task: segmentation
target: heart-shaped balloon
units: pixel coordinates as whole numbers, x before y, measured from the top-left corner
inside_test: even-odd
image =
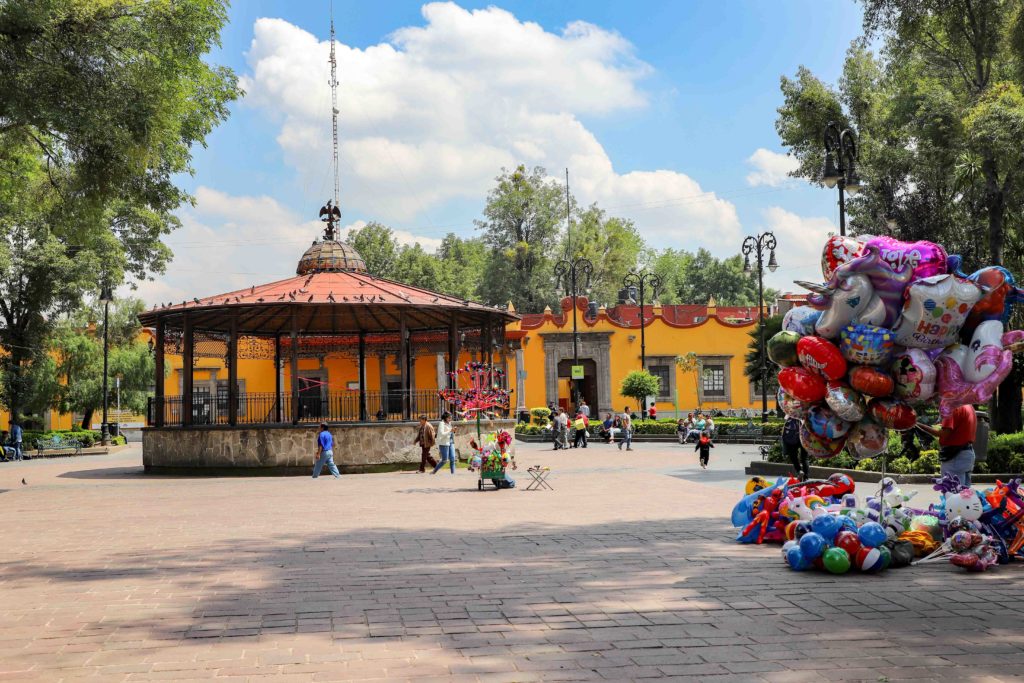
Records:
[[[800,363],[805,368],[830,380],[835,380],[845,375],[847,368],[847,363],[837,347],[829,341],[823,338],[814,336],[800,338],[796,345],[797,355]]]
[[[823,249],[821,262],[824,279],[829,280],[835,272],[836,268],[852,260],[861,254],[865,243],[853,237],[833,235],[827,240]]]
[[[878,398],[871,401],[869,405],[869,412],[873,419],[883,426],[892,429],[903,431],[913,428],[917,421],[917,414],[910,405],[898,399],[886,398]]]
[[[850,386],[857,391],[870,397],[884,397],[890,395],[894,388],[894,382],[891,376],[874,367],[862,366],[856,366],[850,370],[848,378]]]
[[[779,384],[789,395],[801,401],[814,403],[823,399],[827,390],[826,383],[822,377],[802,367],[787,367],[780,370],[778,377]]]

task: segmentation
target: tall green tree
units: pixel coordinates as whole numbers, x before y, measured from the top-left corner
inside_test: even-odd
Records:
[[[778,388],[777,375],[778,367],[767,358],[766,351],[761,344],[760,325],[753,327],[749,334],[751,338],[745,358],[744,373],[754,385],[760,387],[762,357],[766,366],[766,378],[765,385],[770,400]],[[782,329],[782,316],[773,316],[764,319],[764,338],[766,342]]]
[[[757,280],[754,274],[743,271],[743,257],[738,255],[719,259],[705,249],[700,247],[695,254],[683,250],[667,249],[648,255],[648,266],[662,278],[662,288],[657,298],[664,304],[706,304],[713,297],[718,305],[729,306],[757,306],[758,298]],[[767,288],[764,293],[766,303],[770,303],[777,294],[774,290]]]
[[[548,179],[543,168],[536,167],[530,171],[521,165],[512,171],[504,170],[496,179],[496,186],[489,192],[482,219],[475,222],[489,250],[488,262],[481,287],[484,301],[496,305],[511,301],[518,311],[538,312],[556,300],[553,266],[561,239],[560,230],[566,215],[564,187]]]
[[[574,256],[588,258],[593,265],[589,299],[604,304],[614,304],[618,292],[623,286],[623,279],[637,264],[643,245],[643,241],[632,221],[616,217],[610,217],[595,204],[578,213],[573,222],[571,246],[567,238],[559,253],[566,253],[570,247]]]
[[[446,282],[444,292],[464,299],[481,300],[480,288],[487,265],[487,247],[481,238],[461,238],[452,233],[447,233],[436,253]]]
[[[389,279],[396,279],[396,270],[400,249],[392,229],[375,221],[371,221],[361,228],[349,232],[345,239],[359,254],[366,264],[368,272],[374,276]]]
[[[118,285],[127,273],[139,280],[163,269],[171,253],[161,239],[180,224],[172,213],[191,197],[175,184],[175,175],[190,172],[191,149],[228,115],[227,104],[239,94],[234,74],[205,60],[228,16],[222,0],[151,0],[8,0],[0,4],[0,212],[0,370],[0,401],[16,416],[27,404],[34,365],[45,363],[45,340],[55,316],[76,308],[84,292],[95,291],[100,281]]]
[[[102,305],[82,307],[56,324],[50,340],[49,355],[54,361],[53,375],[60,381],[53,388],[51,406],[65,412],[82,414],[82,428],[89,428],[94,414],[103,407],[103,328],[94,321],[103,321]],[[120,401],[122,409],[139,414],[144,413],[155,366],[153,356],[147,344],[139,340],[140,326],[137,315],[146,308],[140,299],[116,300],[111,306],[108,318],[108,405],[115,406],[115,379],[120,377]]]

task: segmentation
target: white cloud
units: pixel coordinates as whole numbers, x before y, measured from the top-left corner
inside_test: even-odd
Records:
[[[775,235],[778,245],[776,252],[779,265],[778,270],[772,274],[766,273],[766,284],[782,291],[805,292],[793,283],[794,279],[815,282],[822,281],[821,255],[824,244],[830,234],[838,233],[838,229],[829,218],[821,217],[808,217],[800,216],[777,206],[773,206],[762,211],[764,227]]]
[[[635,219],[655,247],[664,241],[735,243],[741,231],[734,205],[702,189],[691,177],[670,170],[616,172],[604,148],[578,118],[622,112],[645,106],[646,99],[638,84],[652,69],[635,57],[633,46],[619,34],[584,22],[574,22],[556,34],[496,7],[470,11],[449,3],[433,3],[423,6],[424,25],[397,29],[386,42],[360,49],[337,43],[342,176],[342,208],[392,224],[429,221],[429,210],[455,199],[482,201],[501,167],[544,165],[557,178],[568,165],[574,192],[582,203],[597,202],[621,215]],[[307,176],[308,184],[321,183],[330,169],[329,43],[282,19],[257,19],[248,59],[251,72],[242,78],[248,101],[281,124],[277,139],[288,163]]]
[[[750,186],[763,186],[778,187],[793,179],[788,174],[797,169],[799,165],[798,161],[790,155],[771,151],[764,148],[759,148],[747,159],[747,163],[755,169],[745,177]]]

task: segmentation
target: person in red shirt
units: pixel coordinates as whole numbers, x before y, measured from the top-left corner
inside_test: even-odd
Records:
[[[939,438],[941,464],[940,471],[942,475],[951,474],[957,477],[963,486],[971,486],[970,476],[976,460],[973,444],[977,428],[977,418],[973,405],[957,406],[937,427],[919,424],[917,428]]]
[[[648,410],[649,419],[655,420],[657,415],[657,410],[656,405],[652,403]]]

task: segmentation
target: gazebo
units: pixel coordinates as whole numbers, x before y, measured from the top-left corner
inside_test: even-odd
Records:
[[[300,258],[295,277],[225,293],[157,307],[138,316],[143,325],[154,329],[156,390],[149,407],[148,427],[144,432],[144,462],[148,470],[187,468],[259,467],[308,469],[315,429],[322,420],[331,424],[338,444],[338,462],[351,468],[409,458],[410,421],[423,412],[436,419],[445,406],[436,391],[446,384],[426,389],[412,389],[412,349],[433,351],[445,364],[444,378],[449,387],[463,352],[476,351],[475,358],[490,365],[496,353],[511,350],[504,334],[506,323],[517,318],[513,312],[373,276],[352,246],[335,239],[336,210],[327,204],[324,237],[315,241]],[[273,391],[240,391],[239,367],[248,360],[273,364]],[[221,358],[228,375],[215,396],[194,386],[194,371],[200,358]],[[385,384],[383,369],[375,388],[367,375],[368,354],[395,359],[399,382]],[[350,373],[343,384],[336,375],[330,383],[301,376],[300,358],[334,364],[334,375]],[[179,394],[167,394],[168,357],[181,356]],[[359,452],[346,457],[346,445]]]

